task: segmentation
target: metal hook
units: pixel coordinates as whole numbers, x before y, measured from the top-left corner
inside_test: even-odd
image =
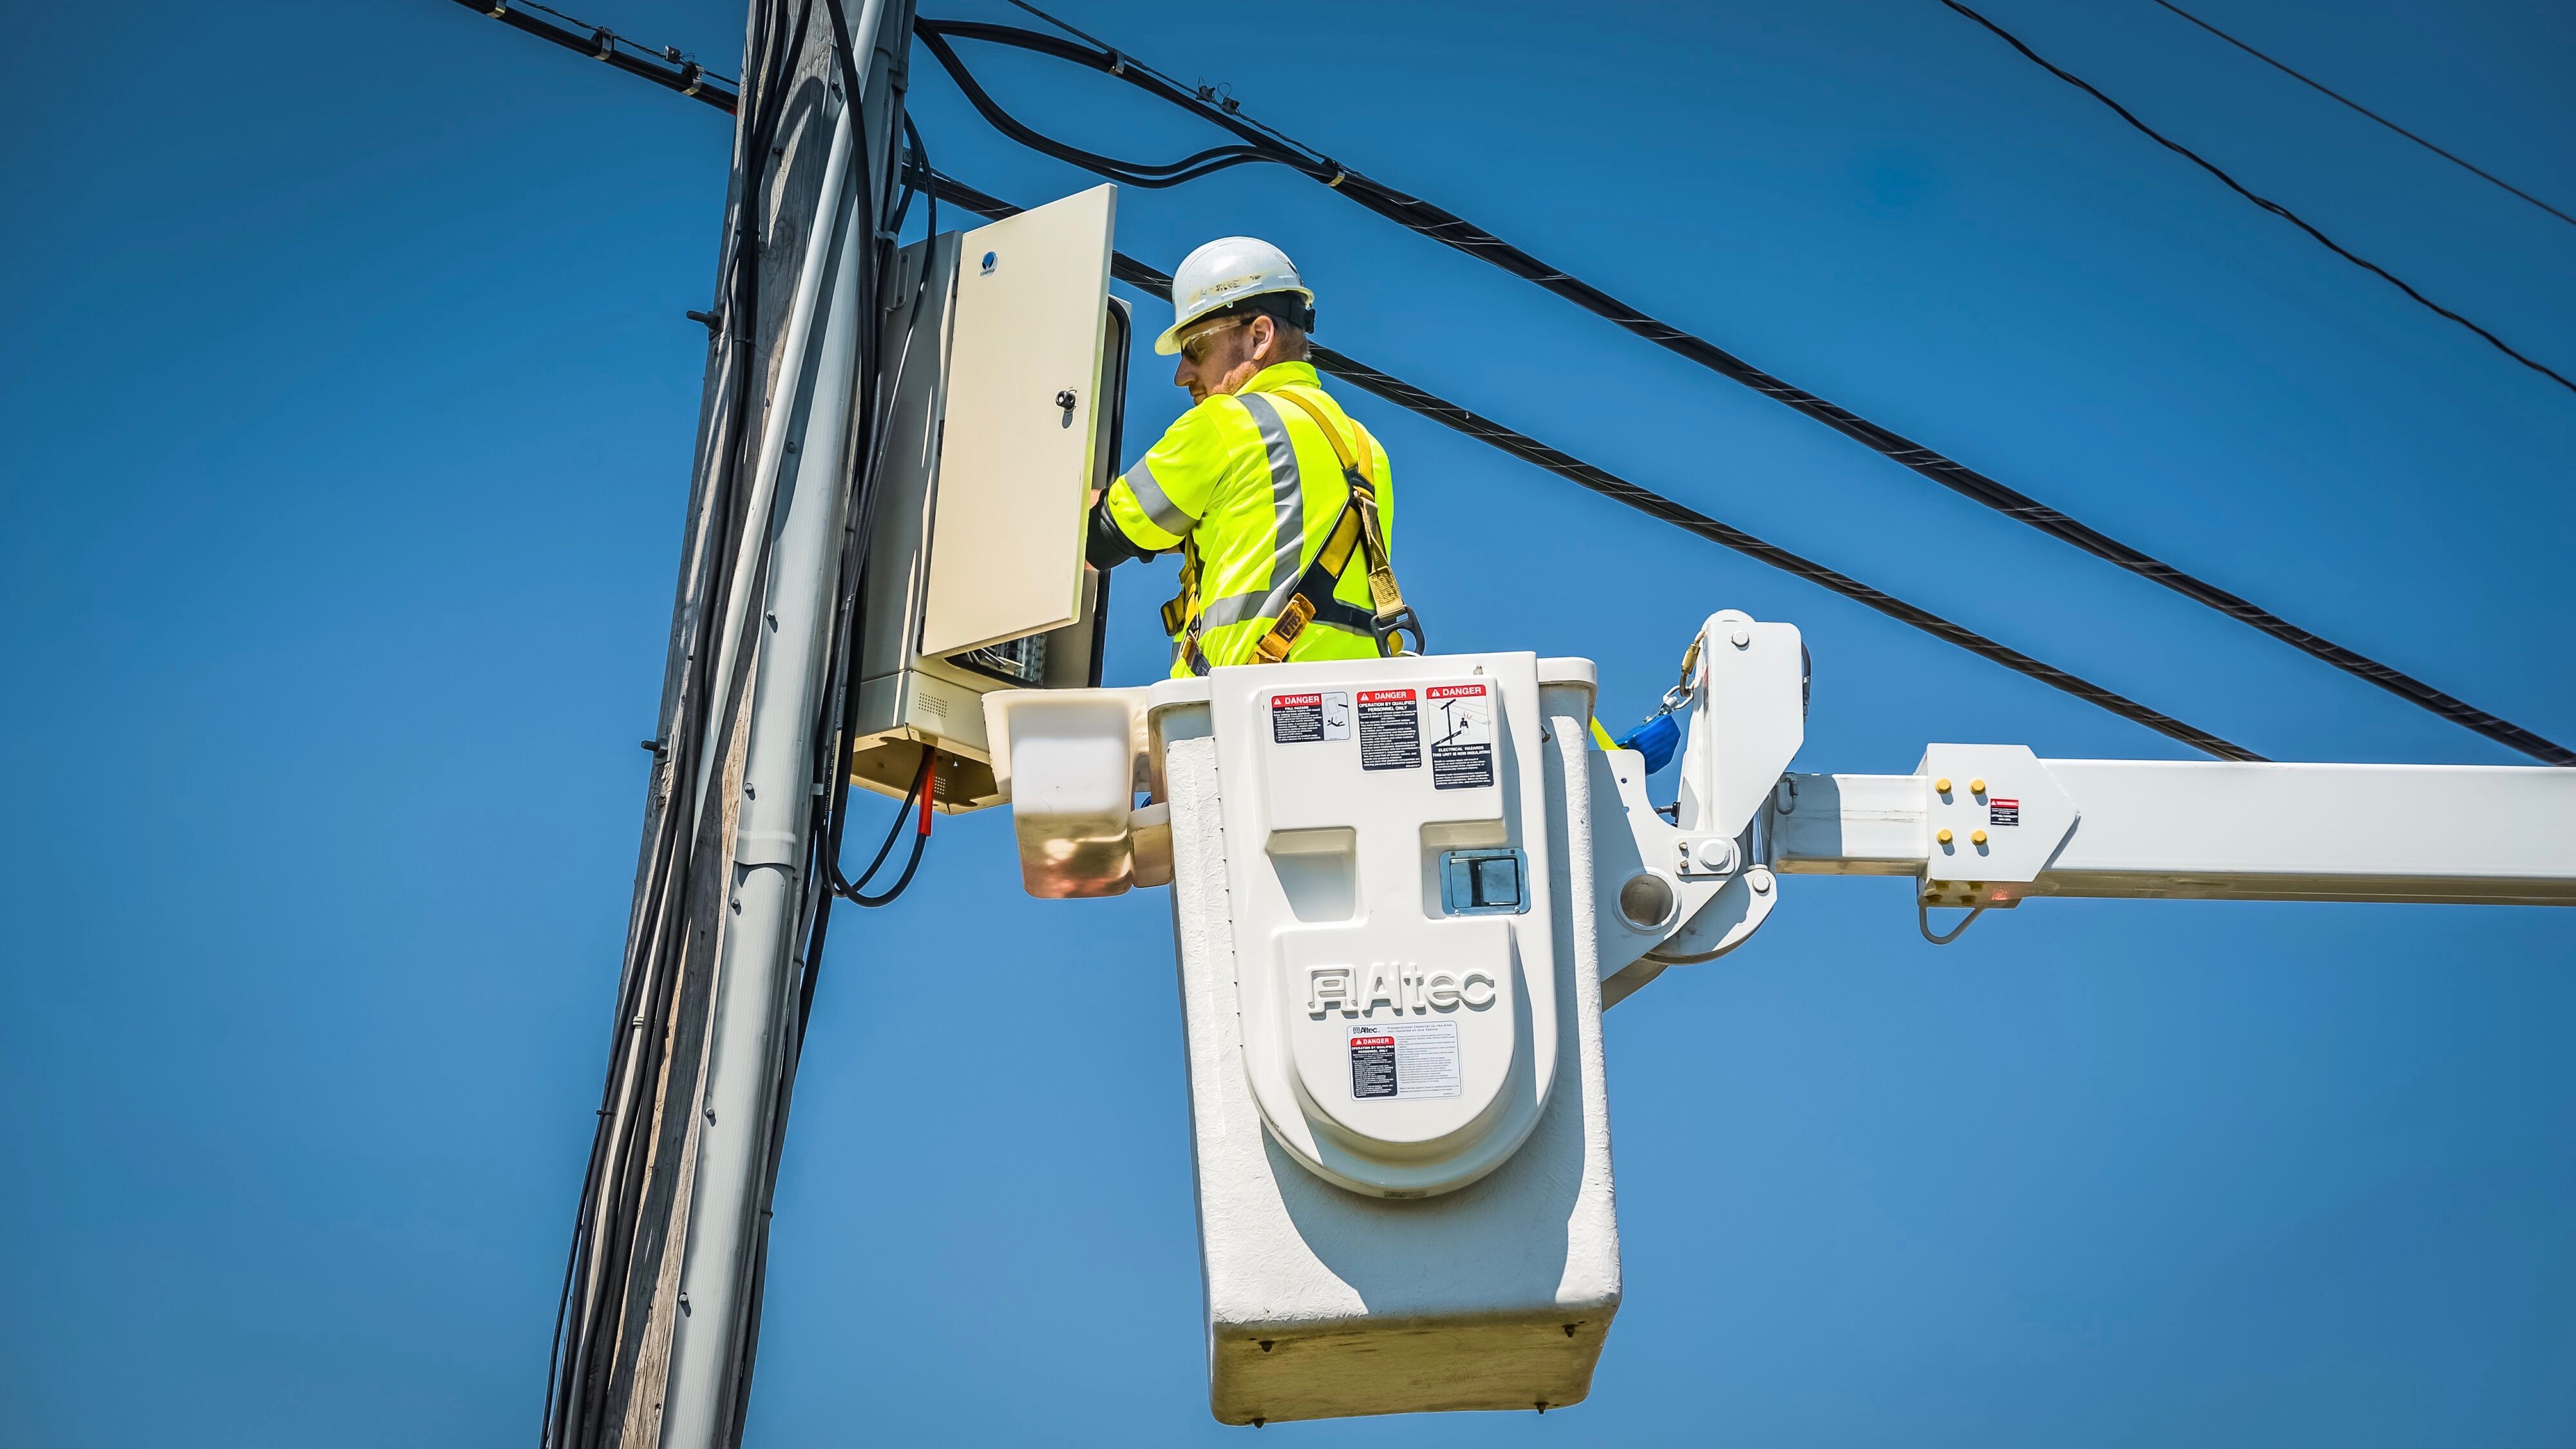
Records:
[[[1976,919],[1986,912],[1989,907],[1981,904],[1970,911],[1954,928],[1944,935],[1934,935],[1929,924],[1928,903],[1918,898],[1918,928],[1924,939],[1936,946],[1944,946],[1955,942]]]

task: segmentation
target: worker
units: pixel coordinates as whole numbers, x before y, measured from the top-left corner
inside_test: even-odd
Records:
[[[1179,593],[1163,610],[1175,678],[1207,673],[1211,667],[1252,663],[1368,658],[1399,653],[1403,634],[1422,652],[1420,622],[1404,604],[1387,557],[1392,515],[1391,474],[1383,448],[1323,390],[1308,350],[1314,319],[1313,296],[1284,252],[1256,238],[1226,237],[1204,244],[1184,259],[1172,282],[1175,322],[1156,341],[1156,353],[1180,357],[1173,379],[1194,402],[1136,464],[1093,499],[1085,556],[1098,569],[1179,549],[1183,555]]]

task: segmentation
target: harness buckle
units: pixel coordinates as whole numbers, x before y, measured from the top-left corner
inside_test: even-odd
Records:
[[[1316,606],[1301,592],[1292,597],[1272,629],[1255,643],[1255,652],[1263,663],[1280,663],[1286,661],[1296,639],[1316,614]]]
[[[1407,633],[1411,635],[1414,647],[1410,652],[1416,655],[1428,655],[1427,640],[1420,617],[1410,605],[1397,607],[1393,613],[1376,616],[1371,622],[1371,630],[1382,656],[1395,657],[1407,652],[1401,646],[1400,636]],[[1395,646],[1391,654],[1389,647],[1392,642]]]

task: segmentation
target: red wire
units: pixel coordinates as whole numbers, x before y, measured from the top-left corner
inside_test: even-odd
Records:
[[[931,833],[932,811],[932,799],[935,792],[936,776],[936,751],[926,751],[921,796],[920,816],[917,834],[926,837]]]

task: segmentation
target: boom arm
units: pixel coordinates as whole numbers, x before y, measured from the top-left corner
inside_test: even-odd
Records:
[[[2042,760],[2025,746],[1933,744],[1912,775],[1780,774],[1803,743],[1803,650],[1796,629],[1724,610],[1705,623],[1685,690],[1694,697],[1680,782],[1669,822],[1647,799],[1642,758],[1622,749],[1594,755],[1594,798],[1625,807],[1595,815],[1596,914],[1605,1006],[1623,999],[1670,966],[1705,961],[1743,944],[1775,908],[1787,874],[1913,876],[1918,907],[2010,908],[2033,896],[2576,905],[2576,770],[2558,768]]]
[[[1772,867],[1783,874],[1914,875],[1926,905],[2010,906],[2032,896],[2576,905],[2576,771],[2558,768],[2039,760],[2022,747],[1935,745],[1915,775],[1788,774],[1778,783],[1768,813]]]

